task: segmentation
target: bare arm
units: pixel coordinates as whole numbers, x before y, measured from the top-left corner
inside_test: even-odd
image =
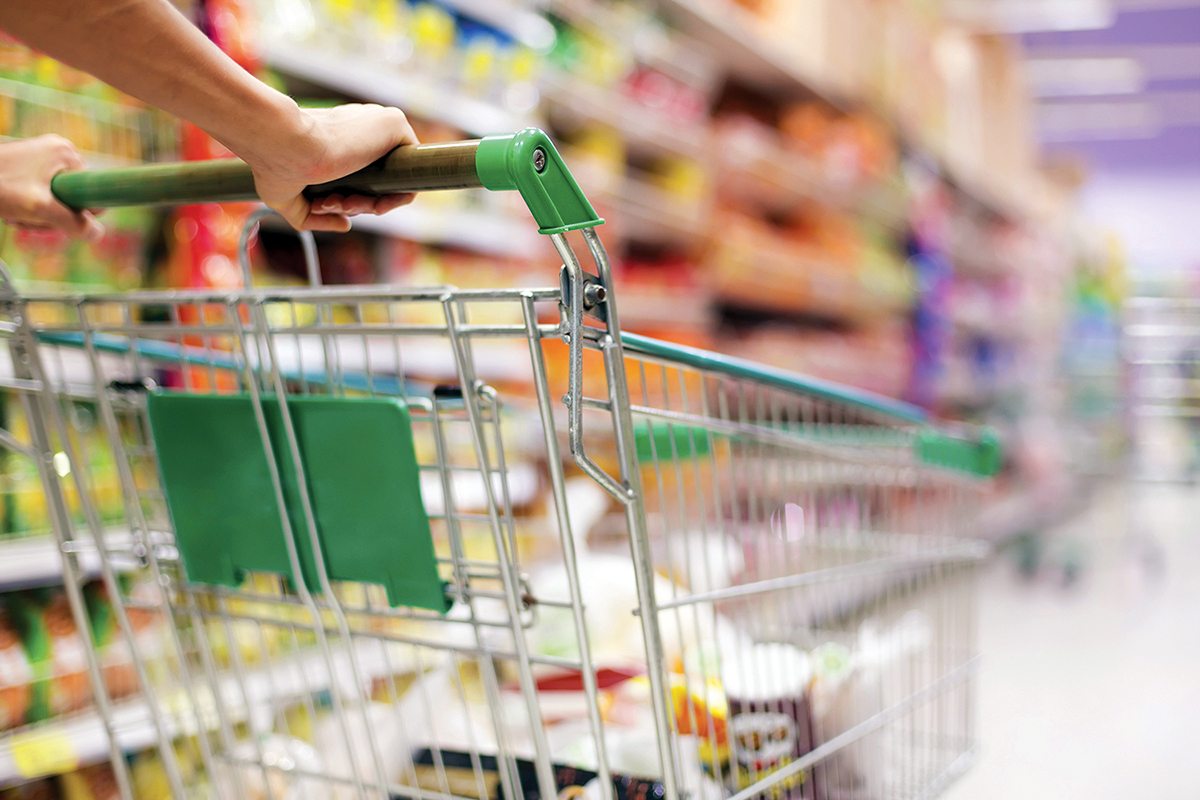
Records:
[[[305,186],[343,176],[374,161],[399,145],[417,141],[401,111],[372,105],[350,105],[324,110],[302,110],[289,98],[262,83],[233,62],[165,0],[0,0],[0,29],[152,105],[195,123],[252,166],[260,196],[298,228],[347,230],[349,214],[381,213],[411,200],[411,196],[331,198],[314,209],[300,193]]]

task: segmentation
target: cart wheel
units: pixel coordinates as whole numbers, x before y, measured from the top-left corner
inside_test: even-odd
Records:
[[[1061,584],[1065,588],[1069,588],[1077,582],[1084,571],[1086,564],[1086,553],[1082,544],[1076,541],[1064,542],[1056,554],[1055,561]]]
[[[1045,548],[1043,538],[1041,534],[1031,532],[1020,535],[1013,540],[1013,556],[1016,567],[1022,577],[1031,580],[1036,576],[1040,569]]]

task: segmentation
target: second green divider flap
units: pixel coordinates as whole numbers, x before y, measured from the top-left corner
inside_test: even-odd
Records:
[[[392,399],[301,396],[287,398],[329,579],[383,585],[391,606],[412,606],[446,612],[450,604],[438,572],[428,517],[421,498],[419,476],[407,407]],[[237,587],[249,570],[284,574],[294,584],[281,519],[250,396],[153,394],[147,404],[167,501],[188,580]],[[315,592],[320,590],[296,475],[278,402],[268,394],[262,402],[306,587]]]

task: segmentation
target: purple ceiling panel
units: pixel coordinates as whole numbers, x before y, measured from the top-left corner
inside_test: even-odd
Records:
[[[1141,11],[1125,10],[1118,14],[1112,27],[1101,30],[1045,32],[1024,35],[1023,40],[1028,57],[1127,56],[1136,58],[1148,68],[1147,55],[1162,45],[1197,45],[1194,65],[1189,51],[1184,49],[1183,73],[1156,79],[1153,69],[1147,69],[1147,80],[1140,97],[1152,102],[1170,95],[1173,103],[1198,106],[1197,114],[1188,110],[1181,119],[1169,120],[1155,137],[1111,140],[1090,140],[1082,133],[1078,142],[1045,144],[1045,151],[1051,155],[1072,154],[1084,157],[1094,168],[1104,170],[1153,170],[1200,167],[1200,65],[1200,4],[1199,0],[1190,7]],[[1078,102],[1103,102],[1106,97],[1077,97]],[[1107,99],[1117,102],[1132,100],[1135,96],[1126,95]],[[1177,59],[1174,71],[1179,72]]]

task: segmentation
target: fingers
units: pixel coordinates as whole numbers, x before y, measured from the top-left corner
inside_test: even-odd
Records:
[[[375,209],[375,214],[384,214],[397,208],[411,204],[416,198],[416,194],[412,193],[403,193],[381,197],[376,200]]]
[[[62,171],[84,169],[84,159],[71,142],[60,136],[51,134],[4,144],[0,154],[0,215],[16,224],[29,229],[56,229],[78,238],[96,240],[103,236],[104,229],[90,212],[70,209],[55,199],[51,189],[51,179]]]
[[[41,221],[72,236],[90,241],[96,241],[103,237],[105,230],[92,211],[76,211],[60,203],[51,193],[47,182],[46,193],[40,213]],[[66,138],[53,134],[37,137],[34,141],[44,148],[49,158],[46,165],[46,178],[51,178],[60,172],[81,170],[85,168],[85,162],[76,147]]]
[[[364,196],[354,195],[346,197],[336,194],[332,194],[314,201],[312,208],[312,214],[330,214],[348,216],[352,216],[364,213],[373,213],[375,204],[375,198]]]
[[[104,235],[104,228],[91,212],[75,212],[60,203],[48,192],[28,221],[60,230],[71,236],[95,242]]]
[[[89,241],[97,241],[103,237],[105,233],[105,227],[99,222],[91,211],[86,211],[78,215],[83,218],[85,229],[83,234],[83,238]]]
[[[410,203],[416,198],[412,192],[378,197],[354,195],[344,197],[336,194],[327,196],[313,201],[311,213],[319,215],[330,214],[348,216],[355,216],[361,214],[383,214]]]
[[[310,214],[302,225],[298,227],[299,230],[326,231],[343,233],[348,232],[351,228],[350,218],[342,215],[328,214]]]

